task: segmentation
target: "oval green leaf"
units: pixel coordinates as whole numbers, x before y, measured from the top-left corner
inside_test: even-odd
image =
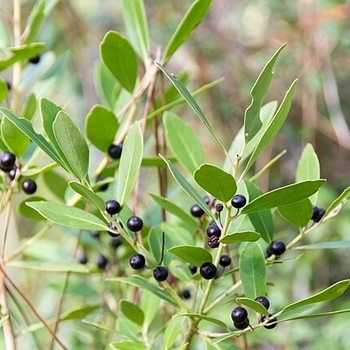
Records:
[[[212,256],[208,251],[203,248],[195,246],[183,245],[184,246],[179,246],[173,247],[168,250],[171,253],[188,262],[189,263],[199,267],[200,266],[204,263],[207,262],[212,262]]]
[[[243,304],[243,305],[247,306],[258,313],[263,314],[267,316],[269,316],[269,312],[268,311],[263,305],[256,301],[252,299],[244,297],[239,297],[235,299],[239,304]]]
[[[75,192],[79,194],[90,202],[94,205],[96,206],[96,208],[102,211],[105,210],[105,204],[101,197],[85,186],[77,182],[73,181],[72,181],[67,184],[75,191]]]
[[[41,197],[37,196],[32,196],[28,198],[27,198],[19,203],[17,207],[17,210],[19,214],[30,219],[35,220],[46,220],[39,212],[30,207],[26,205],[26,203],[31,202],[45,201],[45,199]]]
[[[252,242],[256,241],[260,239],[260,235],[258,232],[252,231],[240,231],[242,232],[238,232],[232,233],[227,235],[221,239],[220,240],[221,243],[227,244],[241,242]]]
[[[312,205],[310,199],[306,198],[306,199],[286,205],[278,207],[278,210],[282,217],[283,217],[294,225],[300,228],[306,226],[310,220],[313,212]]]
[[[120,309],[121,311],[124,315],[126,317],[133,322],[141,326],[142,326],[144,319],[144,314],[142,310],[136,305],[126,300],[121,300],[119,304],[120,305]]]

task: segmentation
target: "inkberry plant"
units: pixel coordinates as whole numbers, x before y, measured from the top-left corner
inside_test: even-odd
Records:
[[[121,208],[121,207],[118,201],[114,200],[108,200],[105,204],[105,208],[108,214],[113,215],[114,215],[120,212]]]
[[[22,186],[22,190],[27,194],[33,194],[35,193],[37,189],[37,185],[35,181],[32,179],[27,179],[23,181]]]
[[[136,270],[143,269],[141,268],[145,267],[145,257],[141,254],[135,254],[130,257],[129,262],[131,267]]]

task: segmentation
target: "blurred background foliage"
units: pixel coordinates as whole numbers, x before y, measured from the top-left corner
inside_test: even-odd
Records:
[[[244,112],[250,102],[249,92],[262,67],[281,44],[288,43],[275,66],[275,75],[265,102],[281,99],[283,93],[295,78],[300,79],[289,118],[277,137],[265,151],[256,164],[257,170],[283,149],[287,150],[286,155],[257,181],[264,191],[293,181],[296,166],[303,146],[309,141],[314,147],[321,162],[321,176],[329,181],[320,196],[320,205],[326,206],[349,184],[350,152],[350,102],[348,95],[350,91],[350,2],[341,0],[256,0],[252,1],[214,0],[208,16],[194,32],[192,37],[171,59],[168,66],[172,72],[188,72],[188,85],[191,91],[220,77],[226,78],[223,82],[197,99],[203,110],[228,147],[242,124]],[[30,70],[41,69],[41,80],[30,86],[38,96],[46,96],[56,103],[64,106],[80,126],[84,126],[84,119],[93,105],[99,102],[94,85],[94,70],[99,58],[99,44],[107,31],[112,29],[126,35],[122,17],[122,3],[118,0],[60,0],[49,0],[48,4],[52,9],[36,40],[45,42],[46,46],[41,65],[25,67],[24,78],[30,79]],[[336,251],[308,251],[308,264],[298,265],[298,261],[273,267],[270,279],[278,284],[268,292],[277,309],[288,301],[307,296],[313,290],[326,286],[337,280],[349,277],[348,265],[349,253],[344,248]],[[336,339],[338,349],[350,348],[350,341],[344,328],[348,315],[310,321],[310,328],[304,326],[306,321],[285,323],[267,335],[262,344],[257,331],[249,335],[249,340],[260,344],[258,349],[317,349],[334,348]],[[175,1],[144,0],[151,34],[152,55],[165,46],[192,0]],[[308,242],[318,242],[319,238],[331,240],[349,239],[349,209],[345,208],[340,216],[321,226],[314,234],[307,238]],[[12,43],[12,0],[2,0],[0,4],[1,27],[0,50]],[[209,161],[222,164],[223,159],[217,159],[218,149],[204,132],[201,136]],[[275,229],[281,239],[290,240],[296,232],[291,232],[290,227],[283,223]],[[192,126],[198,123],[187,106],[178,111]],[[22,17],[26,19],[34,4],[33,0],[22,0]],[[59,79],[50,80],[50,68],[56,59],[55,69],[63,69]],[[334,302],[334,308],[350,308],[350,303],[343,298]],[[11,72],[5,71],[3,78],[11,80]],[[45,289],[38,291],[44,296]]]

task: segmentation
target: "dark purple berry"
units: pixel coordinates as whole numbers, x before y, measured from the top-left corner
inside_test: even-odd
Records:
[[[122,152],[123,144],[121,143],[117,145],[112,144],[108,149],[108,153],[111,158],[114,159],[120,159]]]
[[[139,254],[135,254],[130,257],[129,262],[131,267],[136,270],[142,269],[145,265],[145,258],[143,255]]]
[[[220,244],[219,239],[217,236],[213,235],[208,238],[208,245],[209,247],[215,249],[213,248],[218,248]]]
[[[195,274],[197,271],[197,266],[196,266],[192,264],[191,263],[188,267],[192,274]]]
[[[35,193],[37,189],[37,185],[35,181],[31,179],[25,179],[27,180],[23,181],[22,186],[23,191],[27,194],[33,194]]]
[[[275,241],[274,241],[268,246],[266,251],[268,256],[274,255],[279,256],[283,254],[286,250],[286,246],[285,245],[282,241],[277,241],[279,240]]]
[[[246,309],[242,307],[238,306],[239,307],[234,308],[231,313],[231,317],[232,321],[238,324],[240,324],[246,321],[248,317],[248,313]]]
[[[246,204],[247,201],[246,200],[245,196],[244,196],[240,194],[236,194],[231,200],[231,203],[234,208],[238,209],[243,208]]]
[[[220,266],[225,267],[229,266],[231,264],[231,260],[230,256],[223,254],[222,256],[221,254],[220,260],[219,262]]]
[[[137,216],[133,216],[129,218],[127,222],[127,227],[128,227],[130,231],[135,232],[141,231],[143,227],[143,222],[141,218]]]
[[[17,169],[18,168],[14,167],[8,172],[8,176],[11,181],[13,181],[15,179],[17,171]]]
[[[1,157],[0,162],[0,163],[2,167],[8,168],[12,169],[15,164],[16,160],[16,156],[11,152],[7,151],[6,152],[5,151]]]
[[[107,257],[102,254],[98,255],[98,256],[96,260],[96,264],[99,269],[104,270],[106,268],[108,261]]]
[[[96,230],[92,230],[91,232],[90,230],[90,235],[95,238],[99,238],[100,234],[100,232]]]
[[[154,278],[159,282],[162,282],[166,280],[168,276],[168,271],[166,267],[162,266],[159,266],[154,269],[153,274]]]
[[[222,212],[224,208],[223,204],[219,203],[217,203],[215,209],[216,207],[216,211],[219,213]]]
[[[276,327],[277,323],[276,324],[277,319],[276,317],[272,317],[271,318],[272,314],[269,314],[269,318],[270,318],[268,322],[264,326],[264,328],[268,329],[272,329]],[[262,315],[261,320],[262,323],[266,321],[267,317],[264,315]]]
[[[191,292],[187,289],[183,290],[180,294],[180,295],[182,298],[187,299],[191,298]]]
[[[240,330],[244,330],[245,329],[249,326],[250,322],[249,323],[249,318],[247,318],[244,322],[240,323],[238,323],[234,322],[234,327]]]
[[[313,213],[311,219],[312,220],[316,223],[318,223],[323,217],[325,213],[326,212],[324,208],[316,207],[318,206],[313,206]]]
[[[108,226],[109,230],[107,230],[107,232],[110,236],[114,238],[119,236],[119,233],[118,233],[114,231],[118,231],[117,227],[111,222],[109,222]]]
[[[203,197],[204,200],[207,205],[209,205],[211,200],[211,198],[207,195]]]
[[[220,237],[221,235],[221,230],[217,224],[214,221],[210,223],[206,231],[207,236],[209,237],[213,236]]]
[[[121,209],[121,207],[118,201],[114,200],[109,200],[105,202],[105,210],[106,210],[108,214],[113,215],[119,213]]]
[[[111,246],[116,249],[122,244],[122,238],[119,234],[117,237],[112,238],[111,242]]]
[[[77,258],[77,262],[81,264],[86,264],[88,261],[88,259],[86,255],[84,254],[80,254]]]
[[[41,56],[42,55],[38,54],[34,56],[29,59],[28,61],[33,64],[38,64],[40,62]]]
[[[270,306],[270,302],[269,301],[266,297],[262,296],[260,296],[255,298],[255,301],[261,304],[262,305],[268,310]]]
[[[217,268],[216,267],[213,263],[209,262],[206,262],[202,264],[200,268],[200,273],[203,278],[208,280],[211,279],[215,278],[217,272]]]
[[[204,211],[198,204],[194,204],[191,208],[191,211],[190,209],[192,216],[193,216],[197,218],[199,218],[203,215],[204,215],[205,212]]]

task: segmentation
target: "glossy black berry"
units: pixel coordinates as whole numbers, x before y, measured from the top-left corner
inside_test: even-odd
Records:
[[[129,218],[127,222],[127,227],[128,227],[130,231],[135,232],[141,231],[143,227],[143,222],[141,218],[137,216],[133,216]]]
[[[23,181],[22,186],[23,191],[27,194],[33,194],[35,193],[37,189],[37,185],[35,181],[31,179],[25,179],[27,180]]]
[[[279,256],[283,254],[286,250],[286,246],[285,245],[282,241],[277,241],[279,240],[275,241],[274,241],[268,246],[266,251],[268,256],[274,255]]]
[[[262,296],[260,296],[255,298],[255,301],[261,304],[262,305],[268,310],[270,306],[270,302],[269,301],[266,297]]]
[[[114,215],[120,212],[121,208],[120,203],[118,201],[114,200],[109,200],[105,202],[105,209],[109,215]]]
[[[219,203],[217,203],[215,209],[216,207],[216,211],[219,213],[222,212],[224,208],[223,204]]]
[[[114,238],[119,236],[119,233],[117,233],[118,230],[116,226],[111,222],[109,222],[108,226],[109,230],[108,228],[107,232],[110,236]]]
[[[231,200],[231,203],[234,208],[238,209],[243,208],[246,204],[247,201],[246,200],[245,196],[244,196],[240,194],[236,194]]]
[[[248,317],[248,313],[246,309],[242,307],[238,306],[239,307],[234,308],[231,313],[231,317],[232,321],[238,324],[240,324],[246,321]]]
[[[122,238],[119,234],[117,237],[112,238],[111,243],[110,243],[113,248],[117,249],[122,243]]]
[[[219,262],[220,266],[225,267],[229,266],[231,264],[231,260],[230,256],[223,254],[222,256],[221,254],[220,260]]]
[[[183,290],[180,294],[180,295],[182,298],[187,299],[191,298],[191,292],[187,289]]]
[[[40,62],[41,56],[42,55],[38,54],[34,56],[29,59],[28,61],[33,64],[38,64]]]
[[[213,236],[220,237],[221,235],[221,230],[217,224],[214,221],[210,223],[206,231],[207,236],[209,237]]]
[[[121,143],[117,145],[112,144],[108,149],[108,153],[111,158],[114,159],[120,159],[122,152],[123,144]]]
[[[272,329],[276,327],[277,323],[276,324],[277,319],[276,317],[272,317],[271,318],[272,314],[269,314],[269,316],[270,320],[265,324],[267,325],[264,325],[264,328],[268,329]],[[265,315],[262,315],[261,320],[261,322],[265,322],[267,318]]]
[[[154,278],[159,282],[162,282],[166,280],[168,276],[168,271],[166,267],[162,266],[159,266],[154,269],[153,274]]]
[[[77,262],[81,264],[86,264],[88,261],[88,259],[86,255],[84,254],[80,254],[77,258]]]
[[[217,271],[217,269],[215,265],[210,262],[206,262],[202,264],[200,268],[200,273],[203,278],[208,280],[211,279],[215,278]]]
[[[96,260],[96,264],[99,269],[104,270],[106,268],[108,261],[107,257],[102,254],[101,254],[97,256]]]
[[[131,267],[136,270],[142,269],[145,265],[145,258],[143,255],[139,254],[135,254],[130,257],[129,262]]]
[[[199,218],[203,215],[204,215],[205,212],[204,211],[199,205],[195,204],[191,207],[191,211],[190,209],[192,216],[193,216],[197,218]]]
[[[211,200],[211,198],[207,195],[203,197],[204,200],[207,205],[209,205]]]
[[[13,181],[15,179],[17,171],[17,168],[16,167],[12,168],[8,173],[8,176],[11,181]]]
[[[191,273],[194,274],[197,272],[197,266],[190,264],[188,267]]]
[[[240,323],[238,323],[234,322],[234,327],[240,330],[244,330],[245,329],[249,326],[250,322],[248,317],[244,322]]]
[[[312,220],[317,223],[318,222],[322,219],[325,213],[326,212],[324,208],[316,207],[318,206],[313,206],[313,213],[311,219]]]
[[[213,235],[208,238],[208,245],[209,247],[215,249],[213,248],[218,248],[220,244],[219,239],[217,236]]]
[[[16,156],[11,152],[7,151],[6,152],[5,151],[1,157],[0,162],[1,166],[12,169],[15,164],[16,160]]]

